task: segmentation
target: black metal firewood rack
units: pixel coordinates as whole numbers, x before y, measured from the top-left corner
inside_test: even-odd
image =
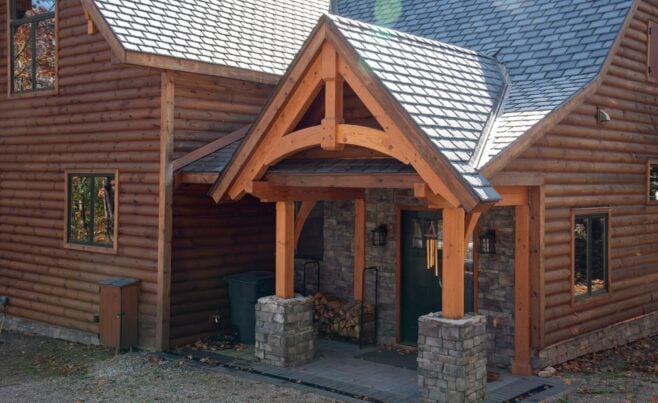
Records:
[[[374,273],[375,282],[374,309],[374,329],[373,338],[376,345],[377,331],[377,321],[378,299],[378,268],[374,266],[370,267],[364,268],[363,273],[362,280],[362,289],[360,305],[360,315],[359,342],[359,347],[363,349],[364,339],[363,341],[364,331],[364,306],[366,299],[366,275],[369,273]]]

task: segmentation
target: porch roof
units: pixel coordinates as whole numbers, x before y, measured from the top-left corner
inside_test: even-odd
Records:
[[[497,200],[499,196],[486,179],[478,173],[472,164],[485,140],[505,95],[506,86],[505,69],[493,57],[436,41],[336,16],[326,16],[350,45],[367,71],[377,78],[398,104],[409,116],[434,147],[434,151],[443,155],[482,201]]]
[[[376,173],[386,174],[391,173],[415,173],[413,168],[394,159],[385,158],[369,159],[343,158],[345,159],[323,159],[290,159],[282,161],[270,168],[266,173],[305,174],[317,174],[321,173],[332,174],[353,174]]]

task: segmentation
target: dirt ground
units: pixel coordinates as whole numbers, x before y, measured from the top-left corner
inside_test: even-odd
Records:
[[[578,384],[578,392],[571,400],[575,402],[645,402],[658,403],[658,334],[656,336],[615,348],[592,354],[570,361],[556,367],[557,371],[556,375],[562,377],[564,381]]]
[[[204,402],[313,402],[322,403],[335,401],[321,396],[201,369],[193,367],[179,360],[162,361],[154,354],[139,352],[115,355],[114,351],[95,346],[88,346],[45,338],[3,332],[0,336],[0,401],[16,403],[21,402],[152,402],[156,401],[173,402],[181,401]]]
[[[191,366],[184,360],[162,360],[155,354],[140,352],[115,355],[113,350],[50,339],[7,332],[0,333],[0,401],[16,403],[23,402],[152,402],[156,401],[227,402],[313,402],[322,403],[336,401],[323,396],[233,376]],[[569,400],[576,402],[641,402],[658,403],[658,336],[635,343],[580,358],[556,367],[558,376],[566,382],[578,385],[578,392]]]

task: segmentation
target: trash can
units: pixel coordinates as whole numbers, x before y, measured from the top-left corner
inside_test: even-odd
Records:
[[[239,341],[246,344],[255,344],[255,305],[258,299],[262,297],[273,295],[275,291],[275,273],[263,271],[253,271],[223,277],[228,285],[231,316],[232,322],[239,332]]]

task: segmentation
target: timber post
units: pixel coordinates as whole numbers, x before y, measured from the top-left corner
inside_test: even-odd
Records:
[[[530,272],[529,268],[530,260],[530,210],[528,204],[524,204],[515,206],[515,273],[514,279],[515,285],[514,339],[515,341],[514,358],[512,366],[512,373],[519,375],[532,375],[532,368],[530,364]]]
[[[276,201],[276,208],[276,296],[286,299],[294,297],[294,205],[294,201]]]
[[[444,208],[443,213],[443,229],[444,233],[443,242],[443,268],[442,317],[448,319],[461,319],[464,315],[464,269],[465,247],[464,243],[465,223],[465,213],[463,209],[459,208]]]

